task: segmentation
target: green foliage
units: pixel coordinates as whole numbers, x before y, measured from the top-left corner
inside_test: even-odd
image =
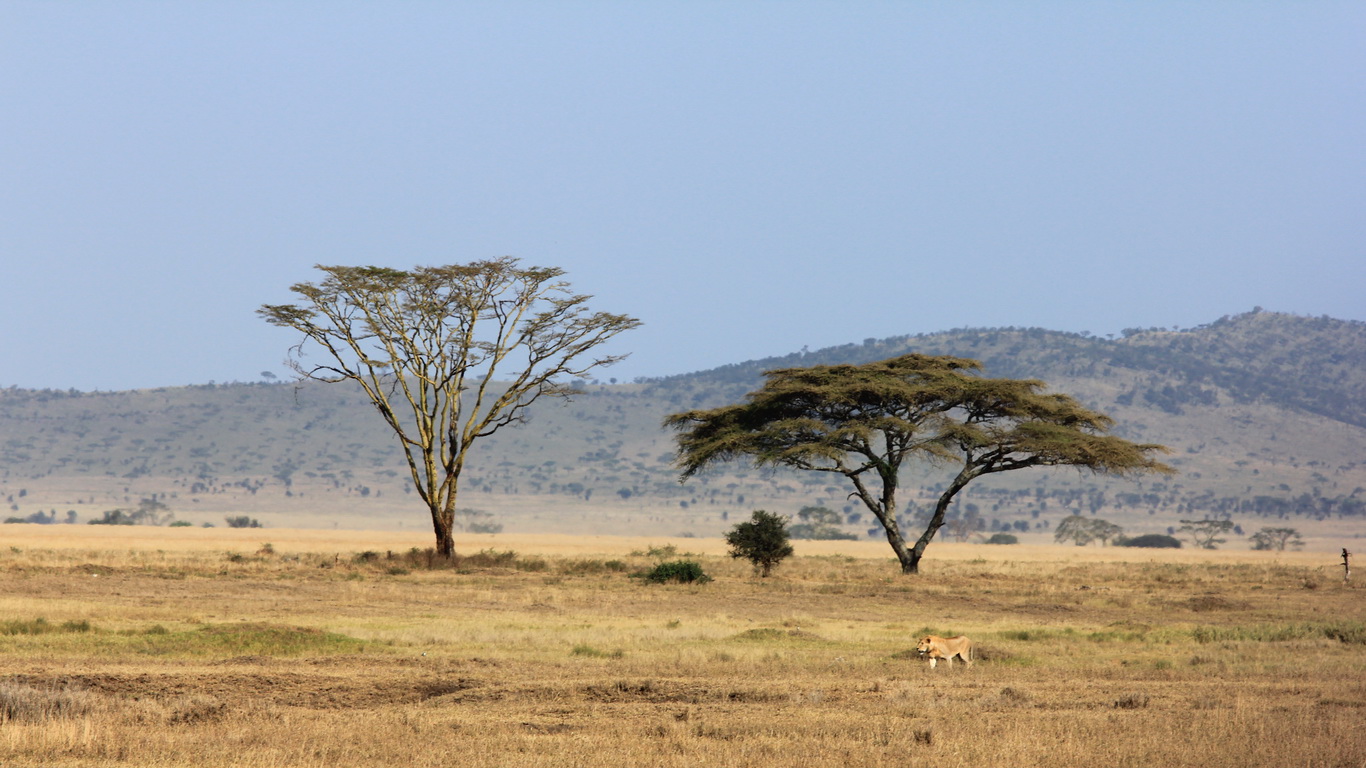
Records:
[[[1138,444],[1107,434],[1112,419],[1084,407],[1069,395],[1046,393],[1040,380],[988,379],[979,375],[980,363],[966,358],[910,354],[861,365],[823,365],[767,371],[765,383],[741,404],[672,414],[664,424],[679,431],[677,464],[685,480],[713,464],[741,458],[765,466],[842,474],[853,486],[854,493],[881,523],[904,572],[915,572],[924,550],[944,522],[953,497],[973,480],[984,475],[1038,466],[1074,466],[1116,476],[1175,472],[1152,456],[1168,449],[1156,444]],[[896,522],[899,479],[903,466],[913,458],[934,462],[961,462],[959,471],[941,495],[918,542],[909,549]]]
[[[999,532],[994,534],[985,541],[986,544],[999,545],[1014,545],[1019,543],[1018,537],[1013,534]]]
[[[724,536],[730,547],[730,556],[734,558],[747,558],[761,577],[768,577],[775,566],[793,553],[786,527],[787,518],[761,510],[754,510],[750,521],[737,524]]]
[[[1143,548],[1182,548],[1181,541],[1174,537],[1162,534],[1148,534],[1117,540],[1116,544],[1120,546]]]
[[[235,516],[225,517],[225,522],[229,528],[259,528],[264,527],[255,519],[245,515]]]
[[[686,583],[705,583],[711,581],[711,577],[706,574],[700,564],[694,561],[684,560],[661,562],[643,575],[644,579],[653,583],[665,583],[669,582]]]

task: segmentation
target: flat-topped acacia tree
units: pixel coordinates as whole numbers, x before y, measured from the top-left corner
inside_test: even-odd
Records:
[[[1044,392],[1045,384],[1036,380],[994,379],[980,376],[980,362],[964,358],[911,354],[868,364],[779,369],[765,372],[765,383],[741,404],[673,414],[664,423],[677,430],[677,462],[683,481],[715,463],[744,458],[761,467],[783,467],[840,474],[852,482],[853,492],[879,521],[904,573],[917,573],[926,548],[937,533],[956,494],[976,478],[989,474],[1043,466],[1068,466],[1116,476],[1175,472],[1153,455],[1169,452],[1162,445],[1133,443],[1109,434],[1111,418],[1086,408],[1069,395]],[[956,466],[958,470],[940,496],[924,531],[910,546],[897,521],[900,471],[912,458]]]
[[[269,323],[302,332],[304,338],[291,349],[289,364],[304,379],[358,384],[400,441],[417,492],[429,510],[435,533],[437,555],[448,558],[454,554],[453,528],[459,478],[475,441],[523,419],[527,408],[543,397],[565,397],[573,392],[567,381],[620,360],[622,356],[595,355],[596,348],[621,332],[637,327],[640,321],[625,315],[591,312],[586,306],[589,296],[571,294],[559,268],[522,267],[516,259],[507,257],[458,265],[418,267],[408,271],[377,267],[317,266],[326,276],[318,283],[298,283],[290,289],[302,299],[299,304],[265,305],[257,312]],[[320,353],[321,362],[305,362],[311,352]]]

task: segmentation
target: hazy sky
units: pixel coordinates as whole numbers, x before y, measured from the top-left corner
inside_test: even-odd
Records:
[[[313,264],[439,265],[507,255],[562,268],[595,309],[633,314],[646,323],[614,346],[633,356],[601,378],[665,375],[829,345],[967,326],[1033,326],[1104,334],[1135,326],[1193,326],[1254,308],[1366,320],[1366,3],[1352,2],[554,2],[63,2],[4,0],[0,8],[0,386],[109,390],[280,377],[292,335],[257,318],[257,306],[290,300],[289,284],[317,279]]]

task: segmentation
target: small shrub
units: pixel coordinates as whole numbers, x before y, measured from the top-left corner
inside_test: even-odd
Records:
[[[986,544],[1001,545],[1015,545],[1019,543],[1019,539],[1016,535],[1008,533],[995,533],[985,541]]]
[[[732,558],[745,558],[751,561],[756,572],[762,577],[768,577],[772,569],[784,559],[793,554],[793,548],[789,542],[789,534],[786,528],[787,518],[756,509],[750,521],[737,524],[725,536]]]
[[[1182,548],[1180,540],[1171,536],[1160,534],[1148,534],[1130,538],[1118,543],[1122,546],[1144,548]]]
[[[706,583],[712,579],[704,572],[700,564],[694,561],[680,560],[660,563],[644,575],[645,580],[655,583],[677,582],[682,583]]]

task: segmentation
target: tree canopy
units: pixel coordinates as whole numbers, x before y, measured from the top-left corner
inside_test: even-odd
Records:
[[[1046,392],[1042,381],[985,378],[977,361],[960,357],[911,354],[862,365],[827,365],[767,371],[764,384],[739,404],[670,415],[664,424],[677,430],[677,462],[683,481],[718,462],[742,459],[764,466],[837,473],[848,479],[857,497],[879,520],[904,572],[915,573],[926,548],[944,522],[955,495],[973,480],[984,475],[1039,466],[1069,466],[1119,476],[1175,471],[1153,457],[1168,450],[1156,444],[1137,444],[1108,434],[1112,419],[1082,406],[1069,395]],[[957,472],[941,495],[920,538],[909,547],[897,521],[900,472],[911,458],[957,467]]]
[[[749,559],[761,577],[768,577],[775,566],[794,552],[786,527],[787,519],[763,510],[754,510],[750,521],[738,523],[724,536],[730,547],[729,553],[731,557]]]
[[[320,283],[300,283],[291,287],[301,303],[263,306],[258,312],[268,323],[300,331],[304,338],[291,350],[290,366],[304,379],[358,384],[401,443],[415,488],[432,515],[437,553],[447,558],[454,553],[453,528],[458,481],[468,453],[477,440],[524,419],[526,410],[542,397],[568,396],[573,390],[567,381],[620,360],[620,356],[596,354],[596,348],[621,332],[639,326],[639,320],[623,315],[589,311],[586,304],[590,297],[571,293],[558,268],[522,267],[517,259],[508,257],[465,264],[419,267],[406,271],[376,266],[317,266],[326,275]],[[321,360],[314,363],[308,355],[319,353]]]
[[[1079,515],[1072,515],[1063,519],[1054,530],[1054,540],[1059,543],[1068,542],[1083,546],[1098,539],[1102,544],[1108,544],[1111,540],[1119,538],[1124,531],[1121,527],[1105,520],[1093,517],[1089,518]]]

